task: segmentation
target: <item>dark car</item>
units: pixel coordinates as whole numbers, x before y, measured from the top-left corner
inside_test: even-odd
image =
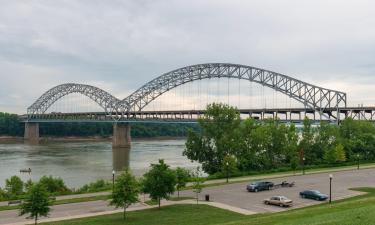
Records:
[[[269,190],[273,188],[274,184],[273,182],[264,181],[260,181],[258,182],[254,182],[247,185],[247,190],[250,192],[256,192],[264,190]]]
[[[320,192],[316,190],[306,190],[301,192],[300,191],[300,196],[303,198],[307,198],[316,200],[321,201],[323,201],[327,199],[329,195],[323,194]]]

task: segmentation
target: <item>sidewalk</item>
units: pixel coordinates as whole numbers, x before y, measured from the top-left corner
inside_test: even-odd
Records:
[[[91,197],[100,196],[109,195],[112,193],[110,192],[95,192],[93,193],[86,193],[82,194],[68,195],[56,196],[56,200],[76,199],[77,198]],[[8,201],[2,201],[1,203],[0,201],[0,206],[6,206],[8,205]]]

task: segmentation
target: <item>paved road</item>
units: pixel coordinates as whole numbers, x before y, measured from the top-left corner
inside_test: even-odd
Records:
[[[54,218],[65,217],[75,216],[85,214],[92,214],[104,212],[114,211],[116,209],[113,207],[108,205],[108,201],[92,201],[90,202],[76,203],[59,205],[53,206],[51,211],[50,218]],[[23,217],[18,217],[18,210],[7,210],[5,211],[0,211],[0,224],[9,224],[27,221],[31,221],[29,219],[27,220]],[[135,204],[131,206],[132,208],[143,207],[143,205],[139,204]]]
[[[264,205],[262,200],[273,195],[284,195],[290,198],[295,202],[293,208],[321,203],[313,200],[303,199],[299,198],[299,191],[306,189],[316,189],[328,194],[329,190],[329,173],[323,173],[319,174],[309,174],[301,176],[293,176],[281,178],[272,178],[267,179],[276,183],[286,180],[296,182],[296,186],[289,188],[281,188],[269,191],[254,193],[247,192],[246,187],[247,182],[238,183],[206,188],[205,187],[201,195],[203,201],[204,194],[209,194],[212,201],[236,208],[247,210],[249,213],[274,212],[288,209],[275,206]],[[348,188],[357,187],[375,187],[375,168],[367,169],[347,171],[333,172],[333,200],[359,194],[360,193],[348,190]],[[109,206],[107,201],[94,201],[92,202],[77,203],[53,206],[53,210],[51,213],[51,218],[55,218],[71,216],[75,216],[92,213],[109,212],[115,209]],[[18,210],[8,210],[6,211],[0,211],[0,224],[6,224],[20,222],[24,222],[25,218],[17,216]],[[180,196],[195,196],[191,190],[180,192]],[[145,208],[140,204],[134,204],[131,208]]]
[[[258,192],[259,193],[249,192],[246,189],[246,182],[207,188],[204,189],[201,195],[202,201],[205,194],[209,194],[212,201],[218,202],[236,207],[245,209],[254,212],[273,212],[287,210],[287,208],[263,204],[263,200],[274,195],[282,195],[286,196],[294,201],[294,208],[315,204],[319,204],[321,202],[307,199],[303,199],[299,197],[299,192],[306,189],[310,189],[319,190],[323,193],[329,194],[329,173],[323,173],[319,174],[309,174],[301,176],[294,176],[281,178],[267,179],[275,183],[280,183],[285,180],[289,182],[293,181],[297,184],[293,187],[287,188],[279,188],[274,190]],[[375,169],[365,169],[361,170],[356,170],[341,172],[333,172],[333,190],[332,195],[334,200],[360,194],[360,193],[348,190],[349,188],[358,187],[375,187]],[[179,195],[186,196],[191,196],[193,191],[185,191]]]

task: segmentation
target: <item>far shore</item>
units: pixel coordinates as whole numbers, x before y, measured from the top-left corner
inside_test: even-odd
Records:
[[[49,136],[45,137],[40,137],[40,143],[54,141],[58,142],[71,141],[75,141],[79,142],[84,141],[111,141],[113,137],[109,136],[105,137],[101,136],[88,136],[84,137],[76,136],[56,137],[52,136]],[[135,141],[140,141],[165,140],[174,140],[178,139],[179,140],[186,139],[186,137],[161,136],[156,136],[158,137],[137,137],[131,139]],[[13,136],[0,136],[0,143],[18,142],[22,142],[24,141],[23,137]]]

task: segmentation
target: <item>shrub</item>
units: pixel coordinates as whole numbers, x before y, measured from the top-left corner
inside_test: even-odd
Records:
[[[39,183],[45,187],[48,192],[52,194],[53,193],[62,194],[69,193],[70,191],[67,187],[62,179],[58,177],[59,178],[55,178],[51,176],[44,176],[40,178]]]
[[[23,182],[18,176],[13,176],[9,179],[6,179],[6,188],[5,188],[10,198],[16,198],[21,195],[23,194],[24,183]]]
[[[80,188],[79,188],[77,192],[80,193],[93,192],[104,191],[110,189],[112,187],[112,183],[109,182],[102,179],[96,181],[88,184],[86,184]]]

